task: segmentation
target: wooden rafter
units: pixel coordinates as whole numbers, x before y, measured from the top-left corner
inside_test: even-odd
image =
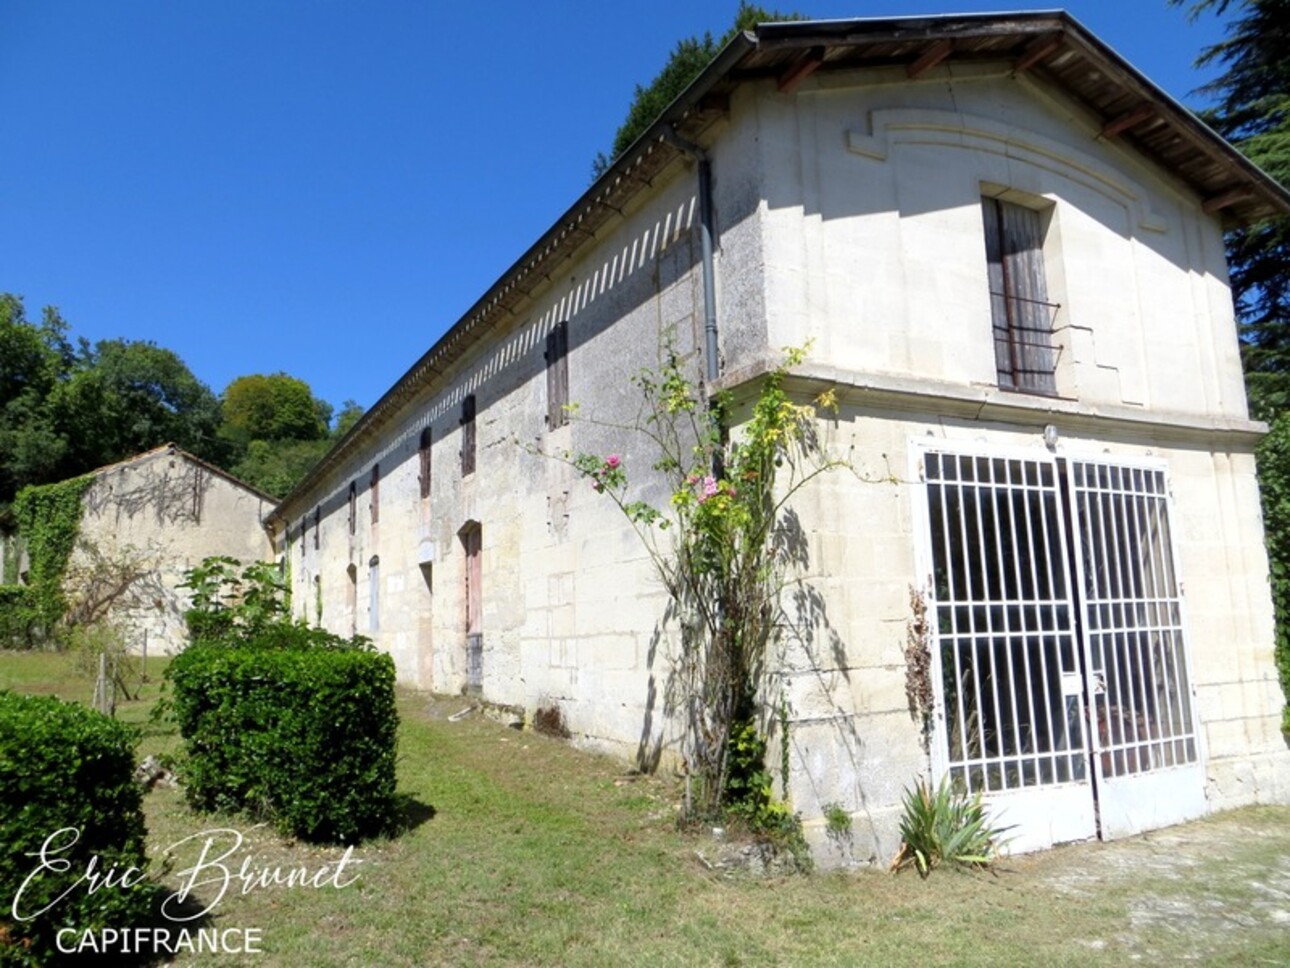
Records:
[[[943,39],[933,44],[908,66],[907,73],[911,79],[916,79],[935,67],[947,58],[952,52],[954,48],[954,41],[950,39]]]
[[[1203,210],[1208,214],[1214,214],[1230,206],[1249,200],[1252,196],[1252,192],[1244,188],[1235,188],[1203,201]]]
[[[1156,107],[1149,103],[1143,103],[1133,109],[1118,116],[1106,122],[1099,135],[1105,138],[1112,138],[1127,130],[1156,117],[1157,111]]]
[[[1064,43],[1064,34],[1057,34],[1038,38],[1026,47],[1021,57],[1014,65],[1014,73],[1023,73],[1043,61],[1062,47]]]
[[[804,80],[823,64],[825,56],[825,48],[821,46],[814,46],[809,49],[806,54],[791,64],[777,79],[778,90],[782,93],[792,93],[800,84]]]

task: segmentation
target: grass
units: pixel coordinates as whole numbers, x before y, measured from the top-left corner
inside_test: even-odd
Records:
[[[260,888],[242,895],[234,885],[214,909],[213,927],[261,928],[264,953],[245,960],[254,965],[595,965],[1118,964],[1131,959],[1153,964],[1185,959],[1235,965],[1290,962],[1290,937],[1285,920],[1290,892],[1290,809],[1256,807],[1121,843],[1080,845],[1008,860],[998,876],[938,871],[929,880],[874,871],[761,880],[724,880],[701,866],[693,852],[708,842],[675,828],[676,787],[666,779],[628,776],[621,762],[584,753],[557,739],[508,729],[476,715],[450,723],[462,700],[407,693],[401,697],[400,789],[408,809],[409,829],[397,838],[356,847],[358,882],[343,889]],[[214,826],[243,830],[248,842],[231,864],[317,866],[340,856],[341,850],[291,843],[239,819],[192,816],[176,790],[157,789],[145,798],[153,858],[168,845]],[[87,700],[90,683],[72,680],[61,655],[0,654],[0,686]],[[177,737],[155,728],[140,743],[144,753],[177,749]],[[121,706],[120,717],[140,723],[155,695],[155,683],[140,702]],[[198,892],[204,903],[213,899],[213,884]],[[163,879],[177,887],[176,870]]]

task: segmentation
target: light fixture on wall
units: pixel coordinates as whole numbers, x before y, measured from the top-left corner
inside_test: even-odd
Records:
[[[1055,452],[1058,443],[1059,437],[1058,431],[1055,425],[1050,424],[1045,426],[1043,433],[1043,440],[1045,445],[1050,451]]]

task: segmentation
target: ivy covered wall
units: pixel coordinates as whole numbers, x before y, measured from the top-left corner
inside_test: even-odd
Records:
[[[82,499],[95,478],[89,475],[52,484],[26,487],[18,493],[12,507],[18,535],[27,552],[28,566],[26,586],[7,585],[0,588],[0,644],[11,647],[29,647],[47,637],[67,608],[61,584],[79,532],[83,508]],[[10,574],[6,561],[6,575]]]

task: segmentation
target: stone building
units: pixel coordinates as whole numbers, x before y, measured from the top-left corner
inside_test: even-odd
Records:
[[[1092,836],[1116,837],[1239,804],[1290,800],[1290,754],[1278,730],[1280,705],[1253,450],[1265,428],[1248,418],[1223,246],[1223,227],[1290,212],[1287,193],[1067,15],[1042,13],[770,24],[736,37],[651,128],[411,368],[274,512],[270,527],[290,566],[298,612],[336,631],[370,634],[410,685],[451,693],[470,686],[497,703],[557,707],[578,740],[656,764],[676,750],[678,726],[665,703],[670,643],[665,599],[639,543],[614,508],[564,466],[532,451],[621,453],[641,497],[663,500],[647,442],[606,428],[633,420],[639,401],[629,381],[671,334],[710,387],[749,395],[785,346],[812,346],[787,385],[804,398],[832,386],[841,410],[818,429],[857,469],[825,478],[795,500],[816,607],[801,616],[775,681],[788,705],[790,796],[823,860],[888,860],[894,851],[902,788],[929,774],[984,793],[1023,849]],[[830,855],[821,816],[834,803],[854,818],[850,851]],[[907,659],[930,661],[928,734],[906,688]],[[566,399],[590,419],[567,419]]]
[[[83,510],[77,544],[68,568],[69,576],[80,573],[90,580],[109,571],[104,562],[127,563],[142,572],[128,593],[112,609],[114,619],[125,629],[131,651],[153,654],[176,653],[188,642],[183,616],[189,601],[186,590],[178,588],[185,571],[209,556],[226,556],[248,563],[265,559],[272,551],[262,523],[274,506],[274,499],[170,443],[93,472],[93,482],[82,498]]]

